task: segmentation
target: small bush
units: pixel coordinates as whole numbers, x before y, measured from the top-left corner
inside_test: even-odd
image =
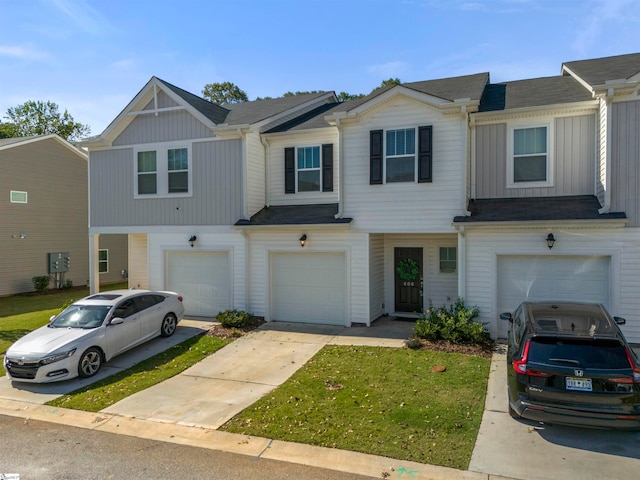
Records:
[[[228,310],[221,312],[217,315],[216,319],[220,322],[222,326],[229,328],[241,328],[249,326],[253,324],[254,320],[254,316],[250,313],[238,310]]]
[[[488,333],[484,325],[473,320],[480,314],[477,307],[466,308],[463,298],[448,307],[444,305],[436,308],[430,303],[429,307],[416,322],[415,336],[430,341],[444,340],[455,344],[466,343],[484,344],[490,341]]]
[[[42,291],[48,287],[50,279],[48,275],[45,275],[41,276],[36,276],[32,277],[32,281],[35,289],[37,291]]]

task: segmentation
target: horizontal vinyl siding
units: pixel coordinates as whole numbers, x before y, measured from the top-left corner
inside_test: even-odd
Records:
[[[339,201],[339,168],[338,135],[337,130],[328,130],[324,129],[319,132],[307,132],[288,135],[270,139],[268,151],[269,185],[269,195],[270,205],[312,204],[335,203]],[[292,194],[285,194],[284,167],[284,149],[288,147],[320,146],[324,144],[333,144],[333,192],[303,192]]]
[[[2,172],[0,179],[0,204],[2,232],[0,236],[0,295],[5,295],[35,290],[31,277],[48,275],[48,253],[69,252],[71,259],[70,271],[63,277],[77,286],[85,285],[89,277],[89,259],[87,189],[87,161],[53,139],[46,139],[0,151],[0,165]],[[27,191],[27,204],[10,203],[10,191]],[[20,238],[20,234],[25,234],[25,238]]]
[[[304,229],[308,237],[308,241],[304,248],[304,253],[334,252],[332,253],[344,252],[347,266],[347,308],[348,322],[368,324],[369,318],[369,296],[367,246],[368,236],[361,234],[357,235],[340,232],[333,232],[325,230],[314,230]],[[251,270],[249,274],[249,310],[256,315],[268,317],[270,308],[269,274],[269,258],[270,252],[282,252],[301,253],[301,248],[298,240],[302,230],[286,230],[272,233],[262,232],[249,232]]]
[[[611,256],[610,301],[610,310],[613,315],[625,317],[628,323],[622,329],[629,339],[640,343],[640,276],[637,272],[640,267],[640,229],[621,228],[612,230],[553,230],[556,242],[552,250],[549,250],[544,240],[547,230],[486,232],[470,231],[465,232],[467,246],[466,281],[465,303],[470,306],[477,305],[480,312],[479,321],[487,323],[492,335],[496,334],[499,321],[497,307],[497,255],[602,256]]]
[[[247,193],[248,213],[249,217],[263,208],[265,204],[265,150],[261,142],[259,134],[255,133],[251,133],[246,136],[247,176]]]
[[[162,290],[167,289],[167,281],[166,276],[167,266],[166,253],[183,251],[192,252],[225,252],[229,255],[231,278],[231,309],[247,310],[246,299],[246,289],[247,271],[245,238],[241,233],[229,227],[223,227],[205,228],[197,231],[197,244],[192,250],[186,241],[188,236],[183,233],[161,233],[148,235],[149,280],[149,289]]]
[[[449,232],[453,230],[451,223],[453,217],[463,213],[462,209],[465,202],[466,150],[464,142],[466,126],[464,120],[457,116],[443,116],[441,112],[429,106],[411,101],[403,97],[384,104],[368,114],[363,114],[357,126],[343,126],[343,172],[344,216],[354,218],[353,228],[373,232]],[[381,185],[369,185],[369,134],[370,130],[408,128],[433,125],[433,183],[404,182]]]
[[[620,211],[625,212],[629,221],[629,226],[636,227],[640,226],[640,101],[616,103],[612,104],[611,117],[611,211]]]
[[[553,123],[554,139],[551,149],[553,157],[553,186],[533,188],[506,188],[507,149],[509,129],[507,124],[478,125],[476,135],[476,198],[504,198],[546,196],[594,195],[594,189],[596,156],[595,115],[578,116],[556,118]],[[537,123],[532,118],[532,124]]]
[[[90,153],[91,190],[91,226],[197,225],[229,225],[235,223],[242,216],[242,146],[239,140],[195,142],[191,145],[193,173],[193,197],[187,197],[134,199],[134,156],[133,149],[114,149]]]
[[[103,234],[99,236],[99,249],[108,249],[108,272],[99,274],[99,278],[100,284],[103,284],[126,281],[122,274],[122,270],[128,270],[128,236],[125,234]]]

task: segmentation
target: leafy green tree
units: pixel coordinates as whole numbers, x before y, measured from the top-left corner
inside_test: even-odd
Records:
[[[373,89],[372,92],[380,88],[382,88],[388,86],[400,85],[402,83],[400,79],[398,78],[390,78],[382,81],[380,86]]]
[[[5,138],[12,138],[18,136],[17,134],[16,136],[16,129],[14,124],[12,123],[4,123],[0,121],[0,139]]]
[[[66,109],[64,113],[60,113],[58,105],[53,102],[34,101],[30,100],[22,104],[8,109],[6,118],[9,119],[13,127],[2,128],[4,133],[12,133],[11,137],[19,137],[35,135],[42,135],[54,133],[69,141],[74,141],[90,135],[90,126],[76,122]]]
[[[357,99],[362,98],[366,95],[362,94],[350,94],[348,93],[343,91],[338,94],[337,97],[339,101],[344,101]]]
[[[239,103],[248,101],[248,97],[247,94],[232,82],[222,82],[220,83],[216,83],[206,84],[202,92],[204,98],[213,103],[220,105],[232,103]]]

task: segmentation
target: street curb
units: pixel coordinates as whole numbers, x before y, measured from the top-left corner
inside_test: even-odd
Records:
[[[466,471],[354,452],[230,433],[212,429],[138,419],[99,412],[95,413],[10,400],[0,399],[0,415],[24,418],[25,423],[34,420],[158,441],[167,442],[249,456],[293,463],[378,478],[393,477],[403,477],[423,480],[508,480],[503,477],[478,472]]]

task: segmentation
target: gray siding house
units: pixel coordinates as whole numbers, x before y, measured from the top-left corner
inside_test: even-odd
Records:
[[[50,287],[86,285],[89,279],[88,222],[87,189],[88,167],[86,153],[56,135],[51,135],[4,139],[0,140],[0,163],[3,173],[0,178],[1,220],[3,233],[0,237],[0,296],[35,290],[32,277],[50,275]],[[114,237],[102,251],[100,283],[110,283],[122,279],[121,270],[126,270],[126,237]],[[49,254],[66,254],[70,257],[68,271],[56,273],[49,270]]]

